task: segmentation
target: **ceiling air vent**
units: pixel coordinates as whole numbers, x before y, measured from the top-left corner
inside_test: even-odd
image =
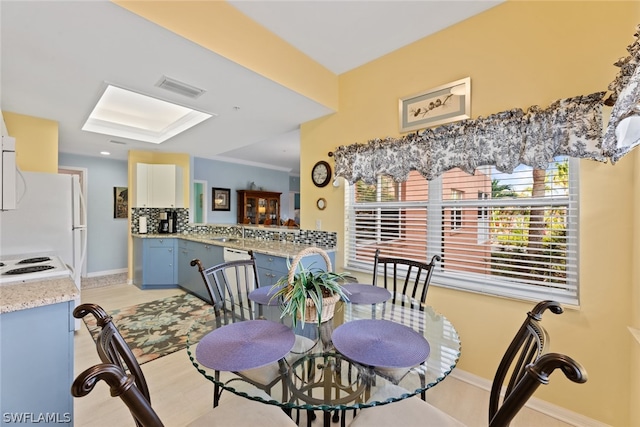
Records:
[[[162,77],[156,84],[157,87],[163,88],[169,91],[180,94],[187,97],[192,98],[197,98],[207,91],[196,87],[162,75]]]
[[[126,142],[115,140],[109,140],[110,143],[118,144],[122,145],[126,145]]]

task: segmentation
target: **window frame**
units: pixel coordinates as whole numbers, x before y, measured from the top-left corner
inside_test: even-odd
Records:
[[[426,208],[427,233],[424,240],[427,246],[426,260],[435,255],[443,255],[436,248],[441,248],[445,241],[441,236],[445,223],[452,219],[444,214],[447,209],[458,208],[476,208],[486,214],[494,206],[562,206],[567,209],[566,244],[567,248],[564,257],[566,261],[566,289],[561,289],[525,283],[525,281],[503,279],[495,275],[490,275],[490,281],[482,274],[450,270],[444,272],[441,265],[437,266],[432,279],[432,285],[458,290],[527,301],[539,301],[543,299],[554,299],[568,306],[580,307],[578,238],[579,234],[579,159],[568,158],[568,186],[569,194],[565,196],[548,196],[538,199],[529,198],[509,199],[507,203],[499,198],[482,198],[478,192],[478,199],[450,200],[442,200],[443,176],[428,182],[430,200],[404,202],[400,201],[383,203],[371,202],[354,204],[355,184],[345,188],[345,236],[344,240],[345,268],[372,274],[373,259],[355,259],[356,247],[350,234],[356,225],[355,211],[387,207]],[[478,239],[482,232],[478,229]],[[398,234],[402,237],[401,229]]]

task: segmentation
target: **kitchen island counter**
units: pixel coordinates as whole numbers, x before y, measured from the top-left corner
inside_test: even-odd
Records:
[[[269,286],[288,274],[289,262],[305,249],[312,247],[320,248],[328,254],[332,267],[335,262],[335,248],[287,240],[279,239],[243,238],[236,234],[196,233],[184,234],[132,234],[134,252],[133,275],[133,283],[141,289],[152,289],[180,287],[210,303],[211,301],[198,270],[190,263],[195,259],[199,259],[205,268],[211,267],[233,259],[244,259],[249,251],[253,251],[261,286]],[[304,259],[309,264],[326,265],[319,255],[316,254]],[[321,243],[322,239],[312,240]]]
[[[81,294],[70,277],[65,278],[57,278],[36,280],[0,285],[0,314],[44,306],[63,302],[72,301]]]

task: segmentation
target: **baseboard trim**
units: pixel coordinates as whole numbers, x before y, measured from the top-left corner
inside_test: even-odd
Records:
[[[119,269],[117,270],[112,270],[108,271],[96,272],[89,274],[85,277],[81,277],[81,288],[85,289],[102,287],[125,283],[127,282],[128,269]]]
[[[609,425],[588,417],[534,397],[531,397],[525,406],[531,409],[571,425],[583,427],[611,427]],[[491,381],[457,368],[452,371],[451,376],[459,380],[486,391],[490,391],[491,387]]]
[[[88,273],[86,277],[89,278],[99,277],[113,275],[118,274],[125,273],[129,272],[127,268],[125,268],[121,269],[107,270],[98,272]]]

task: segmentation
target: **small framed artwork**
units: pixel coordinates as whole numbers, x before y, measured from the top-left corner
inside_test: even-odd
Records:
[[[230,211],[230,189],[220,188],[212,188],[212,201],[213,199],[212,208],[213,211]]]
[[[411,96],[399,99],[399,122],[400,132],[407,132],[424,128],[436,126],[451,122],[467,119],[471,117],[470,76]]]
[[[128,218],[128,187],[113,187],[113,193],[114,219],[124,219]]]

